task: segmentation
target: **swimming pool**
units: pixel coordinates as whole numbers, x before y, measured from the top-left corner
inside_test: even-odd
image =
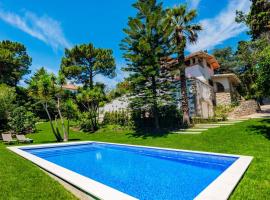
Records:
[[[226,199],[242,176],[251,161],[252,157],[208,153],[169,149],[137,146],[95,142],[86,142],[82,143],[76,143],[55,145],[55,144],[22,147],[10,147],[10,149],[35,163],[41,167],[92,195],[101,199],[130,199],[153,200],[161,200],[204,199],[209,199],[216,193],[222,199]],[[232,175],[239,178],[231,177]]]

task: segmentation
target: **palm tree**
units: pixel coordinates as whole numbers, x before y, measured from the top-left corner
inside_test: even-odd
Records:
[[[188,100],[186,84],[185,69],[184,64],[185,58],[184,53],[186,46],[187,42],[194,43],[197,41],[198,36],[197,34],[202,28],[200,24],[192,23],[195,18],[197,14],[196,10],[190,10],[189,12],[186,5],[180,5],[166,10],[166,18],[167,30],[171,30],[171,38],[172,46],[175,48],[174,51],[177,55],[177,63],[176,67],[180,70],[181,88],[181,97],[183,117],[183,123],[188,126],[190,125],[189,108],[188,104]]]

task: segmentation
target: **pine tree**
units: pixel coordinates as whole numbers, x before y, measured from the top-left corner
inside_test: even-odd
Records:
[[[127,36],[122,40],[121,47],[124,52],[124,57],[128,63],[124,70],[130,72],[130,76],[129,79],[132,91],[131,106],[133,111],[138,112],[140,117],[144,113],[150,113],[154,120],[154,125],[157,130],[160,128],[159,121],[159,112],[158,110],[159,106],[170,101],[171,93],[168,82],[171,81],[170,77],[165,75],[168,74],[166,68],[162,68],[162,60],[170,55],[170,47],[167,33],[164,25],[164,11],[161,3],[157,3],[156,0],[140,0],[132,5],[137,11],[137,15],[134,17],[130,17],[128,23],[128,28],[123,29]]]

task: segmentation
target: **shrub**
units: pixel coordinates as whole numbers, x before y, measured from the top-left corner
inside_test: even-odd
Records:
[[[79,121],[80,129],[86,132],[96,132],[94,131],[98,130],[98,123],[93,123],[96,118],[96,117],[91,116],[90,112],[82,112],[79,117]]]
[[[158,111],[159,109],[159,122],[160,128],[167,129],[171,129],[169,130],[176,129],[182,127],[182,114],[180,110],[174,105],[168,105],[164,106],[159,106]],[[131,117],[132,121],[134,124],[135,128],[142,129],[153,129],[155,126],[154,122],[154,118],[151,112],[152,111],[140,110],[133,110],[131,113]]]
[[[131,124],[130,115],[128,111],[123,110],[121,111],[115,111],[109,112],[105,112],[103,122],[104,125],[112,124],[116,124],[122,126],[130,126]]]
[[[22,106],[20,106],[13,110],[14,111],[10,114],[9,119],[8,125],[10,126],[11,130],[18,134],[31,133],[35,131],[36,129],[35,125],[38,120],[32,112],[26,110],[26,108]]]
[[[8,117],[10,113],[14,107],[13,102],[15,101],[16,97],[15,89],[8,86],[4,84],[0,84],[0,130],[3,129],[7,129]]]
[[[220,106],[216,106],[214,112],[214,117],[218,119],[227,120],[228,115],[234,108],[234,106],[230,105],[218,105]]]

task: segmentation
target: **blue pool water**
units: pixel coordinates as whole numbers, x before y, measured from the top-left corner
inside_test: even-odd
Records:
[[[141,200],[183,200],[193,199],[235,161],[237,157],[220,156],[208,154],[203,154],[186,152],[169,150],[153,149],[141,147],[136,147],[99,143],[87,143],[89,144],[72,145],[57,147],[35,148],[23,148],[23,150],[73,171],[125,193]]]

